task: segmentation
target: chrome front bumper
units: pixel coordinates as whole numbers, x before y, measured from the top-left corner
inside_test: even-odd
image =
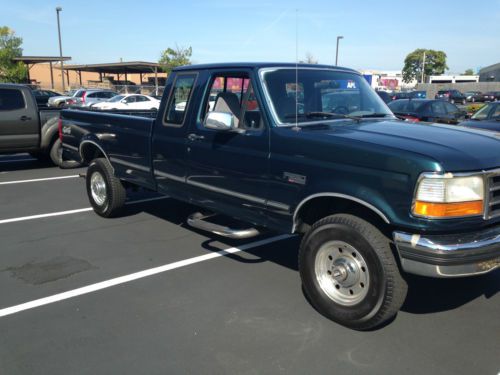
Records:
[[[399,254],[403,270],[409,273],[425,276],[441,278],[471,276],[486,273],[500,267],[500,226],[472,233],[443,235],[429,235],[411,234],[397,231],[393,232],[393,239]]]

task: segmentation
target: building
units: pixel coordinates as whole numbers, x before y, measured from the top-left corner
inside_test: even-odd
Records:
[[[479,74],[479,82],[500,82],[500,63],[497,63],[484,68],[480,69]]]
[[[479,75],[431,75],[428,79],[428,83],[470,83],[479,82]]]
[[[370,84],[373,88],[377,90],[390,91],[399,91],[403,89],[407,89],[412,88],[416,85],[417,81],[416,80],[406,84],[403,80],[402,70],[381,70],[361,69],[360,72]]]

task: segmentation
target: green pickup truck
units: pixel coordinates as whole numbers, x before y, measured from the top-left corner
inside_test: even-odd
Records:
[[[432,277],[463,277],[491,272],[500,266],[500,140],[494,133],[444,125],[420,125],[398,120],[357,71],[322,65],[270,63],[235,63],[231,64],[197,65],[174,69],[169,75],[161,105],[154,118],[88,111],[63,110],[61,131],[65,156],[89,164],[86,185],[90,203],[100,216],[112,216],[124,205],[127,189],[140,186],[201,207],[201,211],[186,218],[189,225],[222,236],[241,239],[257,235],[267,228],[281,233],[296,233],[303,236],[299,257],[299,268],[304,292],[316,309],[329,318],[354,329],[371,329],[393,317],[404,302],[407,290],[404,274],[409,273]],[[228,228],[210,220],[212,213],[224,214],[249,224],[244,228]]]

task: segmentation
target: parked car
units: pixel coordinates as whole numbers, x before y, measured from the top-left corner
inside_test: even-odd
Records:
[[[393,100],[391,95],[388,92],[384,91],[379,91],[377,90],[376,92],[379,96],[386,104],[391,102]]]
[[[394,317],[404,302],[408,287],[402,272],[434,277],[460,277],[484,274],[500,267],[500,140],[459,127],[405,123],[395,118],[361,74],[351,69],[319,65],[272,63],[237,63],[186,66],[173,69],[168,78],[169,92],[165,94],[156,119],[76,110],[62,110],[62,132],[64,153],[89,164],[85,181],[88,199],[95,212],[102,217],[117,215],[124,207],[128,187],[144,187],[202,208],[187,218],[188,225],[215,235],[232,238],[250,238],[268,230],[301,235],[298,266],[304,292],[311,304],[324,316],[353,329],[369,330],[384,324]],[[226,85],[217,95],[212,112],[207,104],[216,82],[232,77],[241,80],[241,99]],[[215,212],[249,224],[244,228],[211,220]],[[299,89],[300,82],[304,97],[302,111],[286,92]],[[182,109],[176,110],[177,102],[187,102]],[[104,245],[113,246],[111,236]]]
[[[81,96],[76,96],[67,100],[65,104],[77,107],[89,107],[98,103],[106,101],[120,94],[110,90],[94,89],[87,89],[82,92]]]
[[[485,105],[474,114],[470,119],[461,123],[459,125],[473,128],[477,128],[499,132],[500,132],[500,101],[496,101]]]
[[[0,84],[0,153],[11,153],[26,152],[31,154],[35,158],[43,160],[51,160],[54,164],[65,167],[76,166],[77,164],[73,162],[62,162],[61,155],[61,144],[58,134],[59,115],[60,111],[56,108],[39,109],[34,95],[34,91],[25,85],[7,84]]]
[[[500,91],[491,91],[486,93],[485,93],[483,97],[483,101],[493,101],[500,100]]]
[[[466,113],[462,111],[455,105],[442,100],[420,99],[402,99],[389,103],[389,107],[394,114],[401,119],[405,119],[411,122],[420,122],[420,121],[441,123],[448,124],[458,124],[461,120],[465,119]]]
[[[50,107],[58,107],[60,108],[65,106],[67,101],[68,100],[74,98],[81,97],[85,91],[85,89],[74,89],[76,90],[71,90],[65,95],[56,96],[52,97],[49,98],[47,104]]]
[[[466,104],[466,97],[459,91],[454,89],[450,89],[448,90],[440,90],[436,93],[435,98],[435,99],[439,99],[448,101],[453,104],[456,103]]]
[[[466,96],[466,101],[471,102],[483,101],[484,99],[482,92],[478,91],[468,91],[464,93],[465,98]]]
[[[426,91],[403,91],[405,92],[401,92],[393,94],[392,99],[392,100],[407,99],[412,99],[417,98],[422,99],[426,98]]]
[[[47,107],[48,105],[48,100],[52,97],[60,96],[62,95],[58,93],[50,90],[33,90],[33,94],[39,107]]]
[[[143,109],[158,110],[160,103],[160,101],[152,97],[146,95],[134,94],[127,94],[125,95],[117,95],[106,101],[90,105],[91,108],[104,109]]]

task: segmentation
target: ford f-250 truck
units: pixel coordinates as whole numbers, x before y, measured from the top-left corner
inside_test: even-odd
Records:
[[[62,162],[60,141],[58,137],[58,130],[59,110],[46,108],[42,110],[38,108],[37,102],[32,90],[27,85],[7,84],[0,84],[0,153],[9,153],[28,152],[33,156],[39,159],[49,159],[56,165],[67,167],[78,166],[74,161],[68,161]]]
[[[189,225],[227,237],[242,238],[258,235],[265,229],[303,235],[299,253],[299,269],[304,291],[314,307],[325,316],[348,327],[361,330],[377,327],[395,315],[405,300],[407,284],[402,276],[406,273],[442,278],[478,275],[492,271],[500,266],[500,140],[491,133],[448,126],[411,124],[397,119],[358,72],[348,69],[321,65],[242,63],[236,64],[202,65],[177,68],[170,74],[156,119],[69,110],[62,111],[63,150],[70,158],[89,163],[86,180],[89,201],[100,216],[112,216],[124,205],[127,187],[141,186],[199,206],[203,209],[187,218]],[[210,213],[220,213],[247,223],[248,227],[231,228],[217,224],[210,217]]]

